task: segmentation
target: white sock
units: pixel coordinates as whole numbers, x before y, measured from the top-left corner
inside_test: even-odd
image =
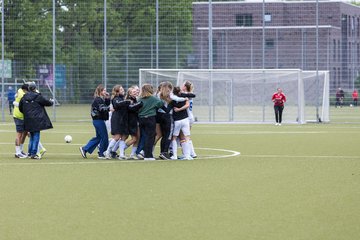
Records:
[[[182,143],[182,148],[183,154],[185,158],[189,158],[190,157],[190,153],[191,151],[189,141],[186,141]]]
[[[119,145],[121,140],[117,140],[119,141],[116,141],[115,145],[113,146],[111,150],[112,152],[116,152],[119,147]]]
[[[24,146],[24,144],[20,144],[19,146],[20,148],[20,152],[23,152]]]
[[[112,139],[110,140],[107,150],[105,151],[109,153],[113,150],[112,149],[116,143],[116,140]]]
[[[121,140],[119,140],[120,142],[119,146],[120,144],[120,155],[121,157],[125,156],[125,151],[126,145],[125,141]]]
[[[15,146],[16,154],[20,154],[21,152],[20,146]]]
[[[198,154],[195,153],[192,140],[190,138],[189,142],[190,148],[190,152],[191,156],[195,156]]]
[[[177,141],[176,140],[172,140],[171,144],[172,146],[173,157],[176,158],[177,158]]]
[[[137,146],[133,146],[132,148],[131,155],[136,155]]]
[[[39,140],[38,147],[39,151],[44,148],[41,142]]]

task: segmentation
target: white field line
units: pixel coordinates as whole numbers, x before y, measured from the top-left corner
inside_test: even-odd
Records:
[[[31,162],[16,162],[10,163],[12,162],[2,163],[0,161],[0,166],[6,166],[27,165],[72,165],[95,164],[111,164],[124,162],[131,163],[157,162],[172,161],[182,161],[180,160],[158,160],[154,161],[132,160],[99,160],[95,158],[87,160],[76,162],[46,162],[45,163],[46,159],[40,160],[31,160]],[[234,157],[240,155],[240,152],[225,149],[203,148],[195,148],[197,149],[215,151],[228,153],[229,154],[217,155],[202,155],[197,157],[196,160],[210,159],[221,158],[225,158]],[[64,153],[60,154],[56,153],[48,153],[47,151],[46,155],[69,156],[75,156],[80,159],[80,153],[74,154],[76,153]],[[0,155],[9,155],[9,153],[0,153]],[[23,159],[26,160],[28,159]]]
[[[343,156],[331,155],[333,156],[327,155],[296,155],[298,156],[292,155],[256,155],[258,154],[252,155],[246,155],[242,154],[241,156],[243,157],[256,158],[301,158],[305,159],[310,158],[317,158],[321,159],[322,158],[327,159],[325,158],[334,159],[340,158],[343,159],[360,159],[360,156]]]

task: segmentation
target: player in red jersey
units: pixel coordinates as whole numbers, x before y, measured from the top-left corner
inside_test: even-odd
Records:
[[[274,107],[276,123],[275,125],[281,125],[282,119],[282,113],[284,108],[284,104],[286,101],[286,97],[283,93],[281,88],[277,88],[277,92],[274,93],[272,97],[272,101],[274,102]]]

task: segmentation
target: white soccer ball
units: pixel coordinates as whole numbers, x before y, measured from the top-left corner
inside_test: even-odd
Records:
[[[71,143],[72,141],[72,137],[70,135],[66,135],[64,139],[66,143]]]

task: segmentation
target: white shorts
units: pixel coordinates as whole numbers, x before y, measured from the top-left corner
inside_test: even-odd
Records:
[[[181,130],[185,136],[190,136],[190,128],[189,119],[187,118],[184,119],[176,121],[174,121],[174,127],[173,136],[179,136]]]

